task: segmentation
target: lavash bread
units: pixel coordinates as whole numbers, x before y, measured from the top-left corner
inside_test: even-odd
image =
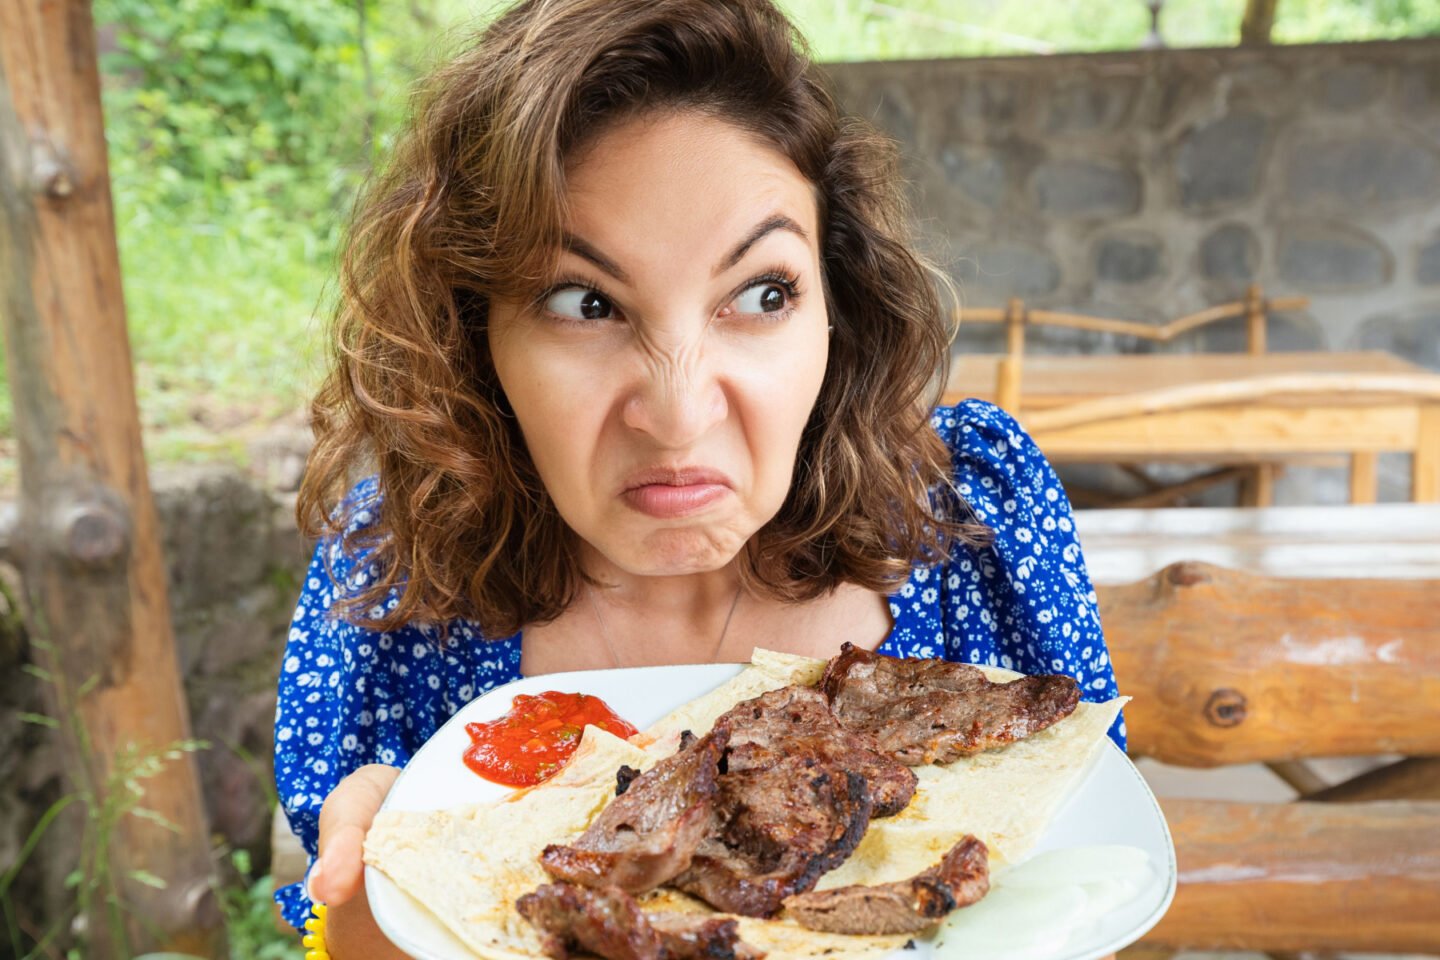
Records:
[[[576,838],[614,795],[615,771],[622,763],[643,771],[676,749],[682,729],[703,736],[719,716],[739,702],[790,684],[816,684],[826,661],[756,649],[750,666],[706,695],[684,705],[627,742],[589,726],[575,755],[556,778],[497,802],[438,811],[381,811],[366,838],[365,861],[388,876],[481,958],[492,960],[543,958],[538,934],[514,909],[515,899],[549,880],[537,861],[543,846]],[[994,868],[1021,860],[1038,841],[1058,808],[1093,761],[1126,697],[1102,704],[1081,703],[1069,717],[1020,742],[938,766],[916,767],[919,783],[912,802],[897,816],[872,821],[859,847],[844,864],[821,878],[818,889],[903,880],[933,865],[967,832],[986,842]],[[883,957],[903,945],[907,937],[829,935],[802,928],[782,916],[772,920],[740,918],[741,938],[776,960],[861,960]],[[712,911],[708,904],[664,888],[639,899],[647,910]],[[990,679],[1002,683],[1021,676],[1011,671],[981,667]]]

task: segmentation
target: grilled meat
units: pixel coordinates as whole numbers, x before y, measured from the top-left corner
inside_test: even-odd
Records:
[[[1073,678],[1063,675],[1026,676],[1009,683],[993,683],[977,668],[964,664],[928,659],[898,659],[861,650],[848,643],[827,666],[820,687],[841,723],[851,730],[871,737],[880,751],[904,764],[948,763],[958,758],[1024,739],[1071,714],[1079,702],[1079,687]]]
[[[718,794],[717,778],[728,735],[719,731],[695,741],[628,782],[627,788],[600,813],[585,832],[569,845],[549,844],[541,854],[541,866],[554,878],[592,887],[615,886],[629,893],[642,893],[663,884],[687,868],[696,849],[706,835]]]
[[[546,954],[558,960],[565,960],[574,949],[612,960],[761,960],[765,954],[739,941],[737,921],[730,918],[673,914],[645,914],[632,897],[615,887],[589,888],[566,883],[547,884],[516,900],[517,910],[539,931]]]
[[[850,934],[884,934],[919,933],[938,922],[955,909],[974,903],[983,897],[989,889],[988,854],[984,843],[967,834],[946,855],[940,863],[905,881],[872,886],[856,885],[797,894],[787,898],[784,903],[787,913],[803,926],[814,930]]]

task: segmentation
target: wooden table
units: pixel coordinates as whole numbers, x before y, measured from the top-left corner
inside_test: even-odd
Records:
[[[1440,504],[1384,504],[1360,506],[1079,510],[1075,512],[1078,535],[1089,572],[1096,584],[1121,584],[1135,582],[1177,561],[1197,560],[1232,569],[1280,577],[1319,578],[1440,579]]]
[[[1414,454],[1414,500],[1440,501],[1440,375],[1381,351],[1261,354],[1178,354],[1026,356],[1023,363],[1018,418],[1054,462],[1143,462],[1167,460],[1204,461],[1236,465],[1273,464],[1326,454],[1344,454],[1352,459],[1352,502],[1375,501],[1376,458],[1380,452],[1399,451]],[[971,396],[993,400],[1001,355],[973,355],[959,359],[952,369],[946,403]],[[1256,503],[1268,502],[1268,490]]]
[[[1301,352],[1261,354],[1167,354],[1026,355],[1022,370],[1022,410],[1041,409],[1098,397],[1122,395],[1194,383],[1239,380],[1278,375],[1314,373],[1432,375],[1427,369],[1383,351],[1358,351],[1350,352]],[[1001,354],[975,354],[962,357],[953,363],[944,402],[951,403],[968,396],[993,401]]]

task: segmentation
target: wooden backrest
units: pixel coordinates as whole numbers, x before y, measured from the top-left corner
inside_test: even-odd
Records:
[[[1411,454],[1412,501],[1440,502],[1440,374],[1391,374],[1305,373],[1190,384],[1080,401],[1027,414],[1024,426],[1051,457],[1063,457],[1072,449],[1145,459],[1174,451],[1178,438],[1188,438],[1188,453],[1223,455],[1230,451],[1236,413],[1245,412],[1248,431],[1264,431],[1265,450],[1274,455],[1345,453],[1351,456],[1351,502],[1363,503],[1376,501],[1377,454],[1389,450]]]
[[[1019,298],[1012,298],[1004,308],[957,308],[956,319],[960,322],[1004,325],[1006,332],[1006,354],[998,368],[995,395],[997,404],[1013,413],[1020,410],[1020,391],[1026,327],[1047,326],[1126,335],[1157,342],[1167,342],[1191,331],[1226,320],[1243,317],[1247,325],[1247,351],[1251,354],[1264,354],[1267,348],[1266,321],[1270,313],[1302,309],[1310,302],[1304,297],[1266,299],[1259,285],[1251,284],[1243,300],[1215,306],[1159,326],[1133,321],[1027,308]]]
[[[1098,587],[1102,622],[1122,691],[1136,699],[1125,710],[1132,753],[1190,767],[1339,755],[1409,754],[1440,755],[1440,580],[1278,579],[1184,561],[1135,584]],[[1161,798],[1177,848],[1181,887],[1170,910],[1145,942],[1170,948],[1435,952],[1440,943],[1440,759],[1430,756],[1399,762],[1292,804],[1255,804]]]

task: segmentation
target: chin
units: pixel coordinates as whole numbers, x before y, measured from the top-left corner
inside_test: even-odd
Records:
[[[735,559],[749,538],[731,532],[700,528],[681,528],[656,531],[645,537],[643,541],[619,553],[626,559],[620,565],[636,575],[671,576],[709,572],[722,568]]]

